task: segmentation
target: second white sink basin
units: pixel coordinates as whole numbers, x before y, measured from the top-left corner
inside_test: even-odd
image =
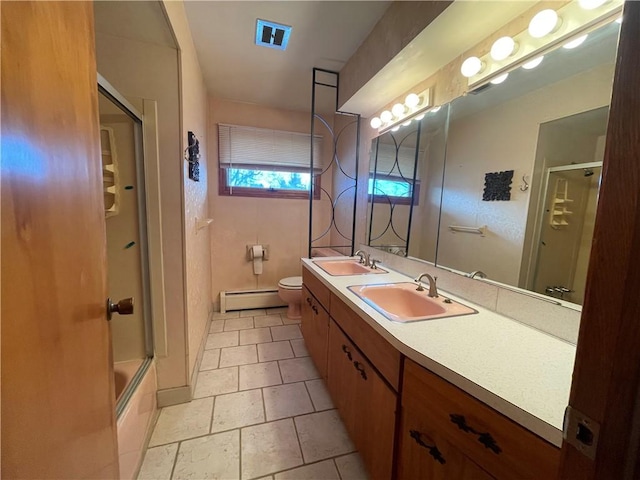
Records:
[[[432,298],[428,296],[428,289],[417,291],[417,284],[407,282],[399,283],[371,285],[361,285],[347,287],[360,298],[391,320],[398,322],[409,322],[473,314],[478,312],[474,309],[443,296]]]

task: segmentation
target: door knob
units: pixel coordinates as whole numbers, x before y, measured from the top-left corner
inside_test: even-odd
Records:
[[[113,313],[117,313],[121,315],[129,315],[133,314],[134,310],[134,299],[135,298],[131,297],[120,300],[117,304],[114,304],[109,297],[107,300],[107,312],[108,320],[110,320]]]

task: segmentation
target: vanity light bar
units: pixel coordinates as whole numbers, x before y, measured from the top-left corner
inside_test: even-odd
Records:
[[[533,37],[528,28],[511,38],[517,46],[512,53],[503,60],[496,61],[490,53],[478,58],[484,67],[475,74],[468,76],[468,90],[472,90],[489,82],[551,51],[555,50],[568,42],[611,22],[620,16],[622,11],[623,0],[611,0],[592,9],[585,9],[577,2],[570,2],[557,10],[558,24],[548,33],[538,38]]]
[[[401,125],[404,126],[410,124],[413,119],[431,109],[435,109],[432,103],[431,94],[431,89],[427,89],[417,94],[413,93],[408,94],[404,103],[397,103],[389,110],[382,111],[379,116],[372,118],[370,122],[371,127],[378,130],[379,135],[390,130],[397,131]]]

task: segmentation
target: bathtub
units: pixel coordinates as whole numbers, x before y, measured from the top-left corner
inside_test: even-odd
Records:
[[[150,365],[117,420],[117,430],[120,474],[121,480],[134,479],[138,472],[149,435],[157,414],[157,408],[156,395],[157,387],[155,361],[151,361]],[[120,398],[126,386],[133,378],[143,361],[137,360],[128,362],[119,362],[114,364],[114,372],[116,388],[116,399]]]

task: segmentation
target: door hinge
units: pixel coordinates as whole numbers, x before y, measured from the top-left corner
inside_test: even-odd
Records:
[[[564,418],[563,427],[563,437],[565,441],[573,446],[584,455],[593,460],[595,459],[600,428],[600,424],[570,406],[566,406]]]

